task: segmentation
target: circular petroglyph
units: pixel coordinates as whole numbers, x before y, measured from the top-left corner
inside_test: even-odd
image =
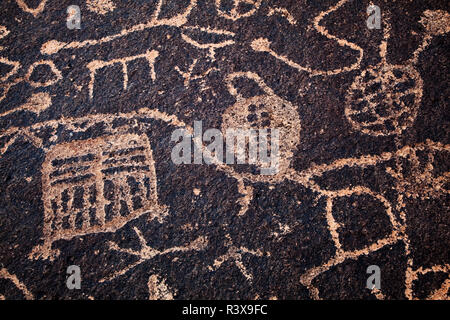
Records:
[[[300,119],[296,107],[289,102],[276,95],[256,74],[248,72],[249,73],[235,73],[227,77],[230,93],[236,96],[237,102],[226,110],[222,117],[222,132],[226,134],[227,129],[250,130],[259,130],[266,129],[270,131],[277,129],[279,130],[279,149],[278,156],[279,160],[278,169],[278,174],[265,176],[263,175],[252,176],[252,180],[265,181],[273,181],[282,180],[284,175],[289,167],[294,152],[300,140]],[[246,77],[254,80],[265,93],[265,94],[247,98],[241,97],[230,82],[237,77]],[[258,160],[255,165],[264,165]]]
[[[26,78],[29,82],[31,86],[36,87],[46,87],[52,85],[53,85],[62,79],[62,75],[53,62],[54,61],[48,60],[44,60],[33,63],[30,67],[28,73],[27,72]],[[50,72],[52,73],[53,77],[49,79],[47,79],[43,81],[36,81],[32,80],[34,72],[35,72],[36,68],[42,68],[42,66],[47,66]]]
[[[356,77],[347,94],[345,113],[346,117],[354,129],[370,135],[384,135],[401,134],[406,128],[410,127],[415,120],[422,96],[422,80],[418,72],[412,66],[406,65],[400,65],[381,64],[364,70]]]

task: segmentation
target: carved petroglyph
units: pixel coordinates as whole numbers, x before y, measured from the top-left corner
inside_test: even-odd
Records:
[[[259,257],[263,257],[263,252],[259,249],[255,251],[244,247],[237,247],[233,245],[231,238],[228,234],[226,244],[228,248],[227,252],[223,255],[215,259],[213,265],[208,267],[210,271],[215,271],[220,268],[225,262],[230,261],[235,265],[246,279],[251,283],[253,279],[253,275],[249,272],[243,263],[242,258],[244,254],[248,254]]]
[[[412,286],[414,281],[418,280],[420,275],[425,275],[429,273],[436,273],[438,272],[447,273],[449,277],[442,284],[440,288],[432,292],[427,298],[429,300],[449,300],[450,278],[450,265],[446,264],[444,265],[436,265],[429,268],[425,268],[421,267],[415,270],[409,269],[406,276],[406,285],[407,283],[406,294],[407,298],[411,300],[416,299],[413,294]]]
[[[56,53],[63,49],[77,49],[106,43],[133,33],[160,26],[180,27],[187,23],[187,18],[193,9],[197,4],[197,0],[191,0],[186,8],[180,13],[170,18],[160,18],[161,11],[164,0],[158,0],[155,11],[149,21],[144,23],[140,23],[124,29],[120,32],[115,34],[97,39],[92,39],[81,41],[75,41],[68,43],[62,42],[55,40],[51,40],[42,45],[41,50],[41,54],[51,55]]]
[[[292,159],[294,151],[300,140],[300,120],[296,107],[289,102],[276,95],[271,88],[267,86],[257,74],[249,72],[234,73],[229,75],[226,80],[229,92],[236,97],[236,103],[225,111],[222,117],[222,132],[225,133],[227,128],[254,129],[280,129],[279,161],[278,174],[267,176],[255,174],[255,175],[243,173],[242,176],[252,181],[269,181],[273,182],[283,180]],[[265,94],[249,98],[244,98],[233,85],[233,81],[243,77],[255,81]],[[261,165],[258,161],[256,165]]]
[[[428,159],[432,159],[433,154],[440,151],[450,152],[450,145],[444,145],[430,141],[412,146],[406,146],[394,152],[389,152],[376,156],[365,156],[358,158],[340,159],[328,165],[316,165],[302,172],[291,174],[288,178],[306,186],[327,197],[326,216],[329,230],[335,245],[336,253],[334,257],[324,264],[309,270],[301,276],[300,282],[309,289],[312,297],[316,299],[320,299],[319,290],[312,285],[312,281],[320,274],[349,259],[354,260],[358,259],[361,255],[365,255],[401,241],[405,242],[408,265],[406,271],[406,285],[405,294],[407,298],[412,299],[412,283],[415,276],[412,266],[412,261],[410,257],[409,241],[406,231],[406,212],[402,211],[404,207],[403,200],[404,193],[408,194],[403,180],[416,179],[414,169],[410,174],[410,178],[405,177],[388,167],[387,172],[392,174],[397,182],[396,188],[399,193],[396,210],[400,211],[400,220],[395,217],[392,204],[385,198],[365,187],[358,186],[353,188],[334,191],[324,190],[311,180],[315,177],[320,177],[326,172],[354,166],[364,168],[376,165],[390,160],[403,159],[408,160],[414,164],[417,159],[416,152],[429,152]],[[340,225],[336,223],[332,211],[333,198],[347,196],[356,192],[368,194],[382,203],[386,209],[385,212],[389,217],[392,227],[391,234],[361,249],[350,251],[343,249],[339,240],[339,231]],[[425,173],[419,174],[421,188],[429,189],[428,185],[434,180],[449,182],[449,173],[445,173],[442,177],[430,178],[432,167],[425,165]],[[423,190],[409,193],[413,197],[417,197]],[[442,192],[440,186],[435,186],[434,192]],[[385,296],[375,294],[380,298]],[[427,183],[423,186],[425,179]]]
[[[18,111],[28,111],[34,113],[39,116],[39,114],[43,111],[44,111],[51,106],[52,102],[51,98],[49,94],[44,92],[40,92],[35,94],[34,94],[28,99],[26,103],[16,108],[7,111],[2,113],[0,113],[0,117],[2,117],[15,112]]]
[[[86,5],[89,11],[102,15],[105,15],[115,10],[115,5],[113,1],[109,0],[86,0]]]
[[[56,254],[51,252],[52,243],[60,239],[68,240],[81,235],[103,232],[113,232],[121,228],[128,222],[150,211],[154,218],[161,219],[163,210],[158,207],[156,189],[156,176],[152,154],[148,139],[144,136],[129,134],[108,136],[85,141],[78,141],[56,145],[47,155],[42,170],[43,176],[44,230],[44,245],[36,247],[33,251],[34,257],[52,258]]]
[[[165,280],[166,279],[161,279],[156,275],[152,275],[149,277],[148,284],[149,296],[149,300],[172,300],[174,299],[174,295],[173,290],[166,285]]]
[[[197,41],[195,40],[184,32],[181,34],[183,40],[196,48],[204,50],[208,50],[209,57],[214,60],[215,58],[216,50],[233,44],[236,42],[232,39],[235,37],[235,33],[225,30],[208,28],[187,26],[182,28],[183,30],[194,31],[200,32],[209,36],[221,36],[225,38],[225,40],[218,42],[211,42]]]
[[[0,82],[5,82],[1,84],[2,92],[0,96],[0,101],[5,99],[10,89],[14,86],[24,81],[31,85],[32,87],[37,88],[52,86],[58,82],[62,79],[62,74],[56,66],[53,61],[49,60],[44,60],[38,61],[32,64],[24,77],[19,77],[9,81],[8,80],[19,72],[21,66],[20,62],[10,61],[7,59],[0,57],[0,62],[6,64],[13,66],[13,69],[0,79]],[[49,67],[51,72],[54,75],[48,81],[42,82],[35,81],[31,79],[34,72],[36,68],[43,65]]]
[[[0,39],[1,39],[7,36],[10,32],[5,26],[1,25],[0,26]]]
[[[248,17],[254,14],[259,8],[261,4],[262,0],[233,0],[233,5],[230,11],[225,10],[222,6],[223,0],[215,0],[216,9],[217,9],[219,16],[223,17],[227,19],[235,21],[242,18]]]
[[[54,61],[48,60],[42,60],[37,62],[36,62],[31,65],[27,74],[25,78],[29,83],[31,86],[36,87],[45,87],[53,85],[62,79],[62,75],[53,62]],[[54,75],[54,79],[51,79],[45,82],[36,82],[30,79],[36,67],[41,66],[41,65],[45,65],[49,66],[51,70]]]
[[[7,36],[10,32],[5,26],[1,25],[0,26],[0,40]],[[2,46],[0,46],[0,51],[4,50],[5,48]]]
[[[421,20],[426,30],[422,43],[404,65],[393,65],[387,62],[387,48],[390,37],[390,26],[388,22],[384,27],[384,39],[380,46],[381,61],[378,65],[370,67],[362,71],[360,75],[356,77],[348,92],[345,111],[346,118],[354,129],[366,134],[375,136],[384,135],[399,135],[414,123],[422,100],[423,90],[423,81],[419,73],[414,66],[418,61],[421,52],[431,43],[431,39],[435,36],[447,33],[450,29],[450,16],[447,12],[426,10]]]
[[[39,4],[36,8],[30,8],[27,4],[25,0],[16,0],[17,3],[20,8],[24,11],[31,14],[35,17],[43,11],[48,0],[41,0]]]
[[[150,75],[152,80],[155,81],[156,79],[155,66],[154,68],[155,61],[158,56],[158,51],[154,50],[149,50],[143,54],[110,60],[108,61],[94,60],[87,64],[87,67],[90,71],[89,94],[90,99],[92,99],[94,94],[94,85],[96,72],[104,67],[109,66],[120,63],[122,65],[123,77],[123,88],[125,91],[128,87],[128,69],[127,64],[132,61],[142,58],[147,60],[150,68]]]
[[[12,61],[3,57],[0,57],[0,63],[12,66],[12,68],[10,71],[0,78],[0,81],[3,82],[8,80],[9,78],[17,73],[21,65],[20,63],[16,61]]]
[[[324,27],[320,25],[321,21],[329,14],[337,10],[350,1],[348,0],[340,0],[337,4],[322,12],[314,19],[313,26],[318,32],[330,40],[336,41],[339,46],[346,47],[358,52],[358,56],[352,65],[345,67],[328,70],[315,69],[307,66],[303,66],[293,61],[288,57],[278,53],[271,49],[271,41],[264,38],[255,39],[251,44],[252,50],[259,52],[266,52],[277,59],[298,70],[299,71],[308,73],[312,76],[330,76],[354,70],[359,68],[363,57],[364,52],[362,48],[355,44],[344,39],[339,38],[329,33],[329,31]],[[287,16],[292,25],[293,20]]]
[[[296,25],[297,23],[297,21],[296,20],[288,10],[284,8],[274,7],[276,8],[270,8],[270,9],[267,15],[270,16],[272,16],[278,14],[282,16],[292,25]]]
[[[185,246],[178,246],[163,250],[158,250],[151,247],[147,245],[147,242],[139,229],[133,228],[139,238],[141,249],[137,251],[130,249],[126,249],[119,247],[116,243],[112,242],[109,243],[110,249],[111,250],[131,255],[139,258],[138,260],[124,269],[114,272],[111,276],[101,279],[100,282],[110,281],[116,278],[125,274],[131,270],[139,265],[160,255],[164,255],[177,252],[198,251],[202,251],[207,247],[208,243],[207,238],[202,236],[198,238],[189,244]]]
[[[212,67],[200,74],[195,74],[194,70],[197,65],[198,59],[194,59],[192,64],[189,67],[187,71],[183,71],[177,66],[175,66],[175,70],[179,73],[184,80],[184,84],[185,88],[189,88],[191,82],[200,79],[202,79],[202,85],[205,81],[205,77],[209,74],[214,71],[219,71],[219,69]]]
[[[32,300],[34,299],[33,295],[22,282],[18,279],[16,275],[9,273],[7,269],[5,268],[1,268],[0,271],[0,279],[6,279],[12,282],[16,288],[20,290],[23,294],[26,300]],[[0,300],[6,300],[5,296],[4,296],[0,294]]]

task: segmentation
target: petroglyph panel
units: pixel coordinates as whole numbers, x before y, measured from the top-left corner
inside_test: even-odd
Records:
[[[82,30],[66,28],[66,7],[54,0],[16,0],[1,3],[0,50],[0,221],[1,226],[0,261],[0,299],[104,298],[165,300],[192,299],[449,299],[449,228],[448,199],[450,150],[447,118],[449,13],[447,2],[439,0],[430,5],[416,1],[380,3],[381,29],[368,29],[366,22],[368,1],[334,0],[326,3],[310,1],[223,0],[81,1]],[[278,171],[272,175],[260,174],[266,163],[227,164],[211,155],[210,165],[175,165],[171,159],[171,133],[178,128],[194,136],[194,122],[199,121],[225,135],[228,129],[280,131]],[[58,282],[67,262],[83,266],[82,293],[64,293]],[[365,286],[367,264],[380,265],[382,288],[369,290]],[[195,137],[191,146],[205,152],[208,143]],[[269,138],[269,152],[276,148]]]

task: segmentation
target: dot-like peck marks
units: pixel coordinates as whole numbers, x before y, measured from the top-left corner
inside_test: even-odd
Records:
[[[236,103],[228,108],[224,113],[222,117],[222,131],[225,135],[227,129],[254,130],[268,129],[269,132],[274,129],[278,129],[280,133],[279,138],[279,169],[277,174],[269,176],[259,175],[252,175],[249,179],[261,181],[278,181],[283,180],[295,150],[300,140],[300,120],[296,107],[289,102],[279,97],[263,82],[257,74],[249,72],[233,73],[227,78],[227,82],[230,93],[236,97]],[[242,76],[255,81],[264,93],[248,98],[244,98],[233,85],[233,80]]]
[[[419,74],[412,66],[404,65],[379,64],[379,65],[364,70],[355,79],[348,91],[345,112],[346,117],[354,129],[358,130],[366,134],[375,135],[385,135],[400,134],[406,129],[411,126],[416,117],[422,96],[422,80]]]

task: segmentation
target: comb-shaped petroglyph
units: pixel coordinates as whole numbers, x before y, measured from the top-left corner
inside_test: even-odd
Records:
[[[46,4],[48,0],[41,0],[38,5],[37,7],[33,8],[29,7],[25,0],[16,0],[17,3],[20,8],[24,11],[31,14],[35,17],[41,13],[45,8]]]
[[[422,100],[423,90],[423,81],[415,66],[418,62],[420,54],[428,47],[433,37],[444,34],[450,31],[450,15],[442,10],[435,11],[426,10],[420,21],[425,28],[425,32],[422,43],[415,51],[410,59],[401,65],[394,65],[387,62],[387,49],[391,28],[388,22],[384,28],[384,39],[380,46],[381,62],[364,70],[355,79],[348,90],[345,111],[345,116],[354,129],[365,134],[376,136],[389,135],[399,135],[414,123]]]
[[[222,0],[215,0],[216,10],[217,8],[218,15],[227,19],[235,21],[239,19],[249,17],[253,15],[259,8],[263,0],[233,0],[233,3],[232,7],[229,11],[225,10],[222,6],[224,1]]]
[[[108,61],[96,60],[92,61],[87,64],[87,67],[90,71],[89,94],[90,99],[92,99],[94,94],[94,85],[96,73],[99,69],[116,64],[121,64],[123,73],[123,88],[125,91],[128,87],[128,68],[127,64],[132,61],[139,59],[146,59],[149,65],[150,69],[150,75],[152,80],[155,81],[156,79],[156,74],[154,65],[155,61],[159,54],[157,50],[148,50],[146,53],[138,55],[121,58],[113,59]]]
[[[161,219],[164,211],[160,208],[157,201],[155,168],[150,145],[147,137],[134,134],[123,134],[106,136],[88,140],[75,141],[57,145],[48,152],[42,168],[42,183],[44,210],[44,244],[36,247],[31,256],[36,257],[53,258],[58,253],[50,251],[53,242],[62,239],[69,240],[78,236],[102,232],[115,232],[128,222],[148,212],[155,218]]]
[[[358,52],[358,56],[355,62],[349,66],[328,70],[315,69],[307,66],[303,66],[293,61],[288,57],[278,53],[271,49],[271,41],[265,38],[259,38],[252,41],[251,46],[254,51],[261,52],[266,52],[272,56],[299,71],[308,73],[312,76],[331,76],[354,70],[359,68],[365,51],[359,46],[349,41],[333,35],[324,27],[320,25],[321,22],[326,16],[342,7],[344,5],[350,1],[348,0],[340,0],[337,4],[322,12],[314,19],[313,25],[315,30],[327,38],[327,39],[335,41],[340,46],[349,48],[354,51]],[[293,19],[287,19],[292,21]]]
[[[288,170],[284,178],[293,181],[318,192],[320,197],[326,197],[327,205],[324,214],[327,218],[328,227],[336,248],[336,254],[333,258],[321,265],[308,270],[301,276],[300,280],[310,291],[312,298],[320,299],[319,289],[311,283],[317,276],[337,265],[347,260],[357,260],[360,256],[369,254],[390,245],[403,241],[408,248],[409,243],[406,233],[406,222],[405,212],[400,212],[400,220],[393,215],[393,206],[384,196],[366,187],[360,186],[353,186],[347,189],[333,190],[323,189],[313,180],[328,172],[348,167],[368,168],[380,164],[399,159],[407,159],[413,162],[416,153],[425,151],[431,153],[428,157],[428,161],[425,165],[426,172],[425,179],[438,179],[440,184],[444,178],[448,180],[448,173],[443,174],[442,177],[434,177],[430,178],[429,173],[432,169],[430,163],[435,152],[450,152],[450,146],[427,140],[428,141],[411,146],[405,146],[393,152],[386,152],[376,155],[367,155],[356,158],[339,159],[329,164],[314,165],[307,169],[298,172],[292,169]],[[363,194],[383,205],[392,225],[392,229],[390,234],[360,249],[354,250],[345,250],[339,242],[339,230],[341,226],[335,220],[333,214],[333,203],[335,198],[346,197],[354,194]],[[176,126],[185,127],[190,133],[193,129],[173,116],[151,109],[143,108],[134,113],[116,115],[121,117],[132,118],[138,116],[159,119]],[[120,248],[115,244],[111,244],[111,249],[129,253],[140,257],[137,263],[103,280],[106,281],[126,273],[135,266],[161,253],[173,252],[171,248],[165,251],[154,251],[144,246],[139,252]],[[210,271],[221,267],[226,260],[230,259],[236,262],[239,269],[239,259],[246,250],[237,247],[221,258],[216,259],[215,267],[210,265]],[[249,180],[237,175],[230,167],[219,163],[213,162],[218,169],[237,179],[240,193],[248,190],[250,194],[252,189],[244,183]],[[412,259],[408,258],[407,278],[413,277],[416,270],[412,266]],[[395,188],[399,188],[398,205],[394,207],[399,211],[403,206],[401,203],[404,189],[400,189],[398,182]],[[412,280],[406,283],[406,296],[412,299]],[[398,168],[396,170],[388,168],[385,170],[397,179],[401,179]],[[112,116],[98,115],[92,115],[92,123]],[[247,279],[252,279],[251,274],[247,272],[245,267],[241,271]],[[386,298],[381,291],[372,293],[378,298]],[[48,121],[47,125],[57,126],[60,121]],[[6,130],[3,135],[12,135],[11,130]],[[260,251],[251,252],[260,257]],[[78,119],[78,121],[83,122],[87,119]],[[409,249],[406,249],[408,256],[410,255]],[[437,295],[442,291],[436,290]],[[27,130],[32,131],[33,127]],[[228,247],[232,247],[231,243]]]
[[[11,281],[17,289],[19,289],[23,294],[26,300],[33,300],[34,298],[33,294],[29,291],[26,285],[18,279],[16,275],[12,274],[5,268],[1,268],[0,271],[0,279],[5,279]],[[1,293],[0,296],[0,300],[5,300],[5,298]]]
[[[131,270],[139,265],[160,255],[164,255],[172,253],[184,252],[193,251],[202,251],[207,247],[208,243],[208,239],[203,236],[198,237],[198,238],[187,245],[174,247],[163,250],[158,250],[148,246],[147,242],[141,232],[138,228],[133,228],[140,242],[141,247],[139,251],[119,247],[116,243],[112,242],[109,243],[110,250],[116,251],[122,253],[128,254],[134,256],[138,258],[138,260],[127,267],[121,270],[115,272],[111,275],[100,280],[102,282],[110,281],[129,272]]]
[[[128,28],[123,29],[121,32],[97,39],[90,39],[82,41],[75,41],[67,43],[56,40],[51,40],[42,45],[41,49],[41,53],[47,55],[52,55],[64,49],[76,49],[98,45],[112,41],[126,36],[132,33],[141,31],[161,26],[180,27],[187,23],[187,18],[193,9],[197,4],[197,0],[191,0],[181,13],[169,18],[161,18],[160,16],[162,7],[164,0],[158,0],[155,10],[150,20],[144,23],[139,23]]]
[[[148,284],[149,300],[173,300],[174,298],[174,290],[167,286],[168,285],[164,282],[167,281],[165,279],[161,279],[158,275],[154,274],[150,276],[148,280]]]

